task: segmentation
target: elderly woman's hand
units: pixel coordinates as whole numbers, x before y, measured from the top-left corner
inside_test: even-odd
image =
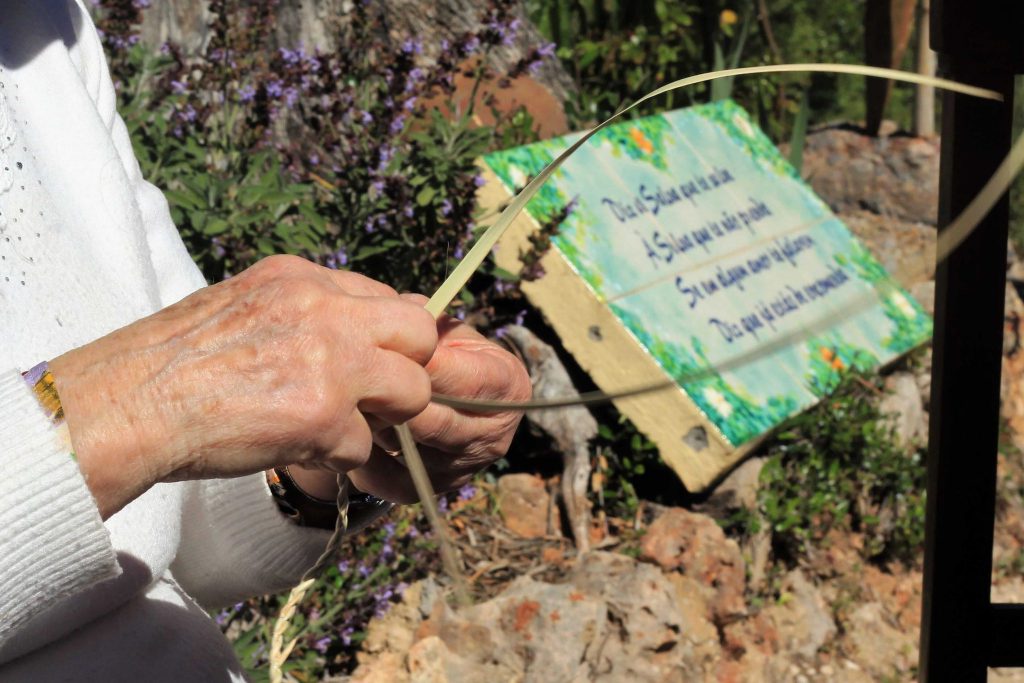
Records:
[[[477,472],[505,454],[521,417],[522,412],[476,413],[464,412],[432,402],[425,410],[408,422],[435,489],[440,492],[452,489],[465,483]],[[489,341],[467,325],[447,317],[438,322],[439,344],[426,368],[431,377],[433,392],[464,398],[480,398],[509,401],[524,401],[531,396],[531,382],[523,364],[509,352]],[[408,472],[392,453],[398,446],[392,430],[386,426],[376,431],[374,452],[365,465],[348,474],[357,488],[395,502],[411,502],[416,500],[416,493]],[[404,297],[421,305],[427,300],[418,294]]]
[[[441,389],[459,390],[444,379],[461,355],[495,354],[476,341],[462,350],[449,344],[436,362],[437,326],[420,302],[399,297],[392,289],[363,276],[330,270],[295,257],[272,257],[222,283],[204,289],[159,312],[50,361],[78,462],[105,518],[158,482],[179,479],[239,476],[286,464],[308,464],[343,473],[369,464],[374,428],[401,423],[422,413],[430,401],[432,375],[423,367],[430,361]],[[466,433],[465,444],[480,444],[470,458],[486,460],[506,441],[514,418],[506,417],[494,443]],[[481,377],[480,393],[493,394],[486,382],[507,383],[489,374]],[[439,433],[426,441],[452,445],[449,436]],[[444,409],[432,407],[426,417],[441,415]]]

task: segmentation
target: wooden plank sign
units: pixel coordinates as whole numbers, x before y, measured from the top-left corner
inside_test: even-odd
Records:
[[[544,313],[565,345],[602,390],[612,392],[673,378],[679,389],[618,400],[617,407],[658,446],[661,454],[692,492],[706,488],[779,423],[829,394],[846,368],[869,369],[885,363],[929,339],[933,322],[912,297],[897,287],[882,267],[803,181],[741,107],[726,100],[622,123],[602,131],[572,156],[529,205],[498,246],[495,256],[498,266],[517,273],[531,236],[543,225],[559,223],[550,248],[539,261],[545,275],[521,285],[525,295]],[[572,135],[486,155],[483,161],[486,182],[479,195],[485,208],[497,209],[576,138]],[[725,363],[727,369],[692,376]]]

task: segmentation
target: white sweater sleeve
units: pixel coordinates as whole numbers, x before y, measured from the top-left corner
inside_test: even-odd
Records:
[[[324,531],[299,527],[280,512],[261,473],[235,479],[194,481],[182,485],[190,487],[183,510],[182,540],[171,571],[185,590],[206,606],[228,604],[241,598],[280,590],[294,585],[324,549],[330,534]],[[131,182],[145,228],[162,305],[168,306],[207,284],[200,271],[190,257],[171,218],[163,192],[143,179],[124,123],[116,111],[116,96],[97,33],[83,8],[83,28],[78,45],[83,80],[91,92]]]
[[[0,646],[34,617],[66,598],[120,573],[113,547],[96,505],[71,454],[64,448],[34,395],[17,370],[0,373],[0,469],[4,474],[4,492],[0,515]]]

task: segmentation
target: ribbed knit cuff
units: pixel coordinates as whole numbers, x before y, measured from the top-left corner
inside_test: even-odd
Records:
[[[183,587],[204,606],[210,608],[233,603],[243,598],[284,590],[297,584],[304,572],[313,566],[325,548],[330,536],[328,531],[297,525],[282,513],[272,496],[263,473],[239,478],[195,481],[204,513],[201,519],[183,526],[183,544],[172,571]]]
[[[0,373],[0,469],[3,473],[3,493],[0,502],[0,643],[32,618],[69,596],[84,590],[98,582],[119,575],[120,570],[110,538],[77,464],[58,439],[55,430],[20,374],[14,370]]]
[[[302,574],[313,565],[326,546],[331,533],[321,529],[298,526],[282,512],[273,497],[263,474],[253,476],[204,482],[212,498],[211,505],[220,520],[225,538],[229,539],[253,559],[252,569],[265,575],[266,580],[279,580],[289,587],[298,581]]]

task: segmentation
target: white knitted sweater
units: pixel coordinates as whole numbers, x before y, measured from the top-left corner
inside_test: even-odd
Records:
[[[296,527],[278,511],[260,474],[240,479],[158,484],[104,523],[75,463],[62,446],[19,372],[149,314],[206,285],[179,238],[161,193],[142,179],[123,123],[115,112],[115,95],[95,29],[79,0],[0,0],[0,477],[0,681],[229,681],[243,678],[229,645],[197,603],[209,608],[293,585],[325,546],[327,532]]]

